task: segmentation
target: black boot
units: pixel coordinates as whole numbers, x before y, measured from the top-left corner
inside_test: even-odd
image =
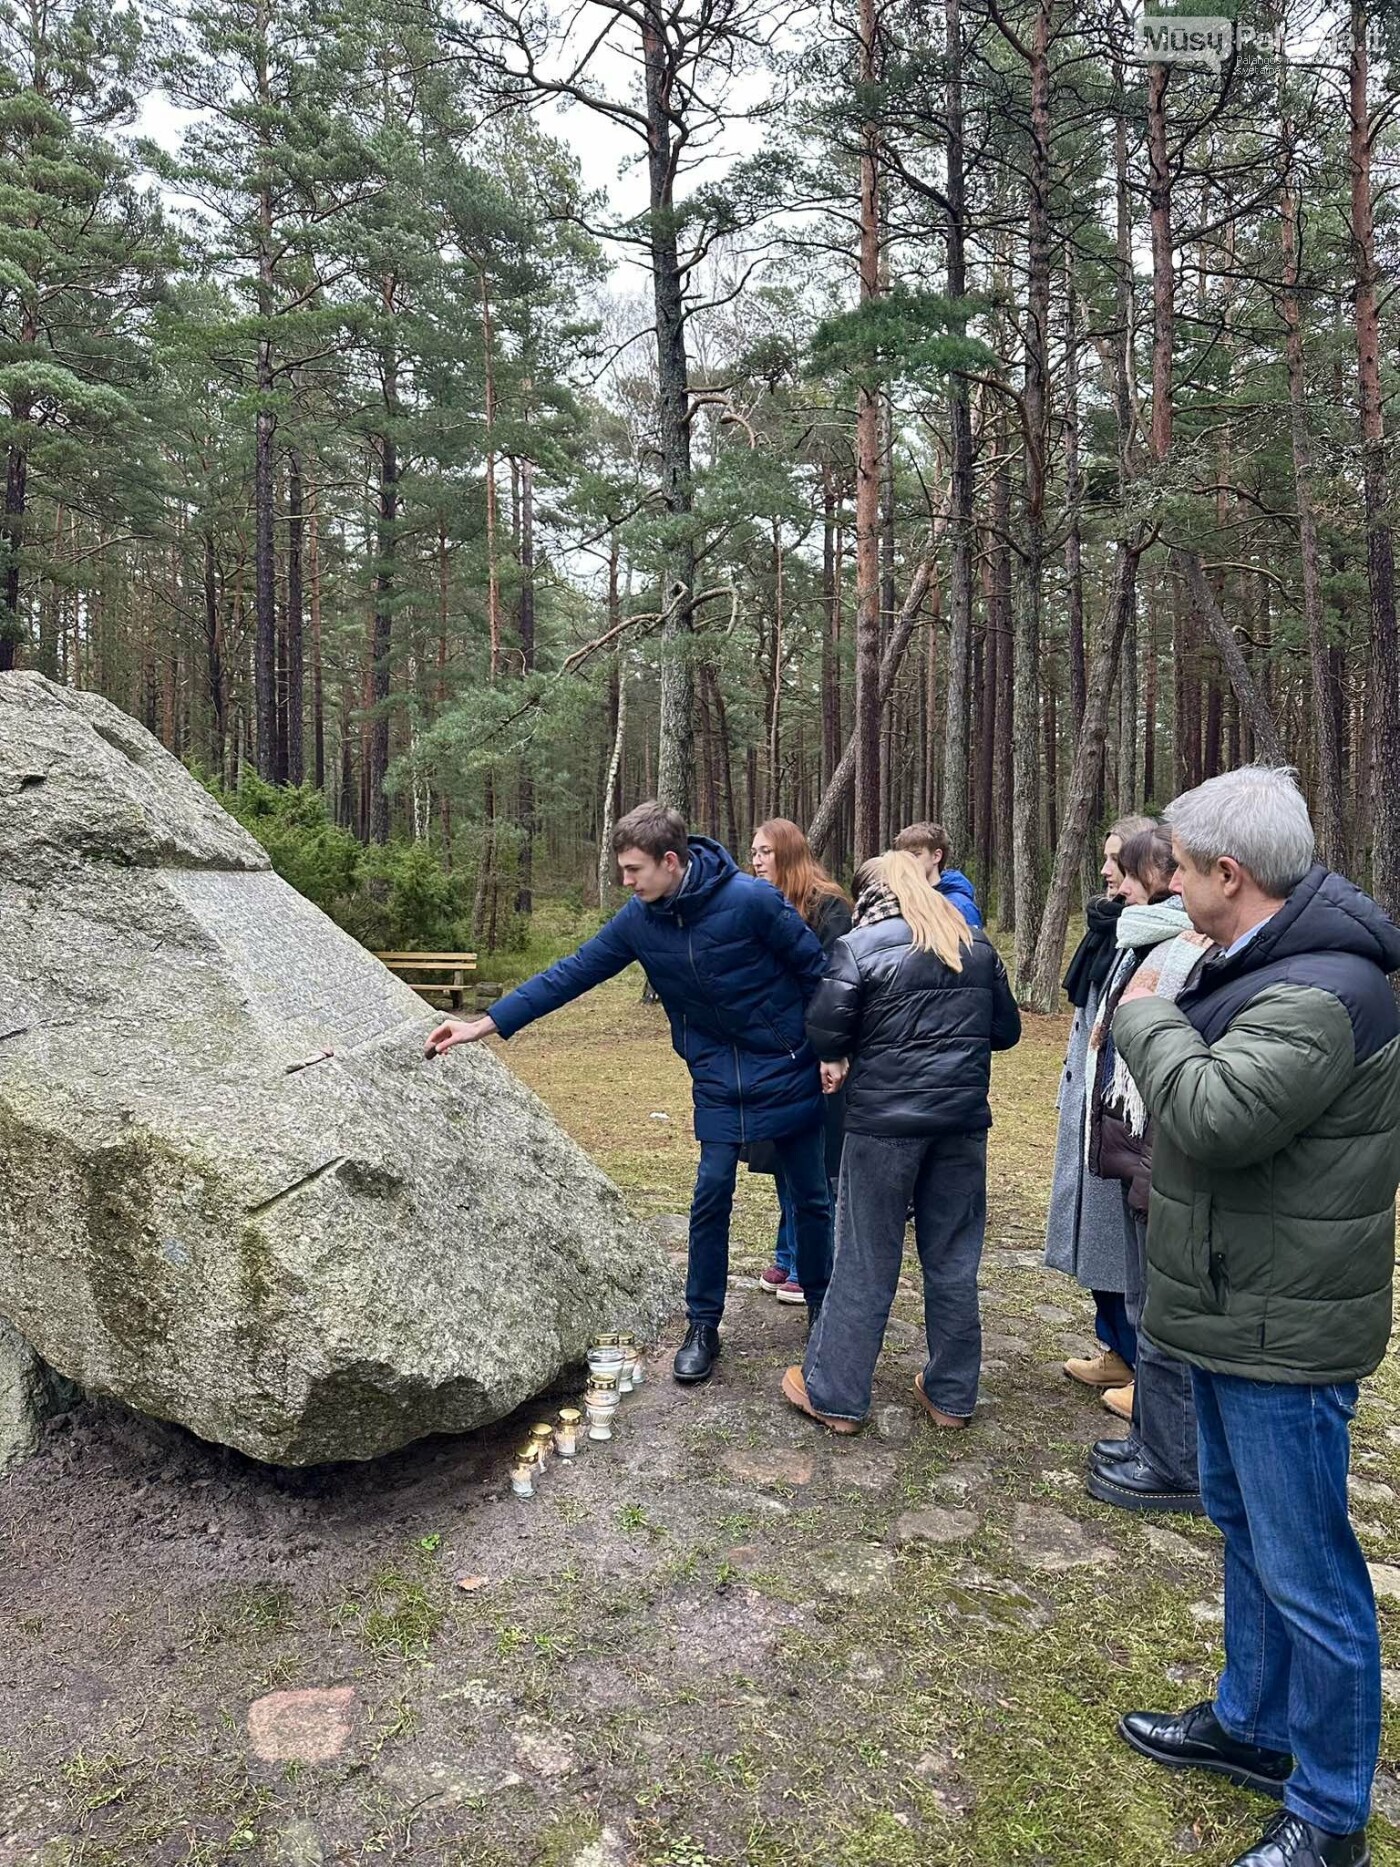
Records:
[[[1178,1714],[1130,1713],[1119,1720],[1118,1733],[1137,1752],[1171,1768],[1198,1768],[1220,1774],[1234,1784],[1281,1801],[1285,1781],[1292,1772],[1293,1758],[1287,1754],[1232,1738],[1220,1725],[1209,1700]]]
[[[1232,1867],[1369,1867],[1371,1857],[1364,1830],[1338,1835],[1322,1830],[1292,1812],[1285,1812],[1271,1820],[1258,1841],[1232,1863]]]
[[[680,1383],[696,1383],[706,1380],[710,1375],[721,1348],[718,1329],[715,1325],[693,1322],[689,1326],[684,1340],[675,1357],[673,1367],[674,1378]]]
[[[1199,1490],[1184,1490],[1168,1483],[1138,1447],[1130,1458],[1091,1462],[1087,1488],[1090,1495],[1100,1501],[1128,1510],[1177,1512],[1203,1516],[1204,1508]]]
[[[1125,1461],[1134,1456],[1139,1450],[1137,1443],[1132,1434],[1120,1437],[1104,1438],[1094,1443],[1091,1453],[1091,1464],[1111,1464]]]

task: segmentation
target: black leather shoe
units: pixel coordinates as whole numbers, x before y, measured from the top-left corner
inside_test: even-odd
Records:
[[[1232,1863],[1230,1867],[1369,1867],[1371,1856],[1364,1830],[1338,1835],[1318,1828],[1296,1814],[1286,1811],[1273,1819],[1255,1844]]]
[[[1226,1733],[1215,1716],[1212,1702],[1206,1701],[1178,1714],[1131,1712],[1119,1720],[1118,1733],[1134,1750],[1170,1768],[1200,1768],[1223,1776],[1236,1786],[1250,1789],[1276,1800],[1282,1799],[1284,1785],[1294,1766],[1291,1755],[1237,1740]]]
[[[685,1338],[674,1359],[673,1372],[675,1380],[682,1383],[697,1383],[708,1379],[722,1347],[717,1326],[701,1323],[690,1323]]]
[[[1110,1462],[1092,1462],[1087,1487],[1089,1494],[1100,1501],[1125,1509],[1139,1511],[1161,1511],[1203,1515],[1204,1508],[1199,1491],[1187,1491],[1169,1485],[1139,1449],[1131,1457]]]
[[[1137,1440],[1129,1433],[1121,1437],[1104,1438],[1095,1443],[1091,1452],[1091,1463],[1107,1465],[1122,1462],[1134,1456],[1139,1450]]]

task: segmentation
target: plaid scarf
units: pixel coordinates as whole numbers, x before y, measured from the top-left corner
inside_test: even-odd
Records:
[[[901,910],[896,896],[886,883],[876,882],[862,891],[857,898],[853,918],[853,925],[860,926],[901,918]]]

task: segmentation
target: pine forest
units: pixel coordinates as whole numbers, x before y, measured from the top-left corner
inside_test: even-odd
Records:
[[[1325,857],[1400,911],[1400,675],[1392,481],[1400,334],[1400,10],[1371,1],[1263,0],[1190,55],[1189,5],[1155,19],[1097,0],[577,0],[561,11],[503,0],[0,0],[0,441],[0,667],[26,667],[117,701],[302,865],[293,878],[331,904],[371,874],[420,905],[405,937],[508,947],[543,898],[616,902],[603,847],[618,812],[657,795],[744,857],[755,824],[791,816],[841,878],[913,818],[940,819],[1007,940],[1022,1001],[1048,1010],[1105,823],[1254,757],[1300,768]]]

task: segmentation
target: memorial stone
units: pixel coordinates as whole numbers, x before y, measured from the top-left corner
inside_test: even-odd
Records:
[[[425,1062],[423,1042],[439,1015],[271,870],[262,849],[151,735],[102,698],[62,688],[33,673],[0,674],[0,1313],[62,1376],[265,1461],[294,1464],[376,1456],[430,1432],[467,1430],[504,1415],[557,1380],[601,1327],[652,1334],[674,1299],[673,1273],[655,1236],[627,1214],[620,1195],[497,1056],[479,1045]]]

